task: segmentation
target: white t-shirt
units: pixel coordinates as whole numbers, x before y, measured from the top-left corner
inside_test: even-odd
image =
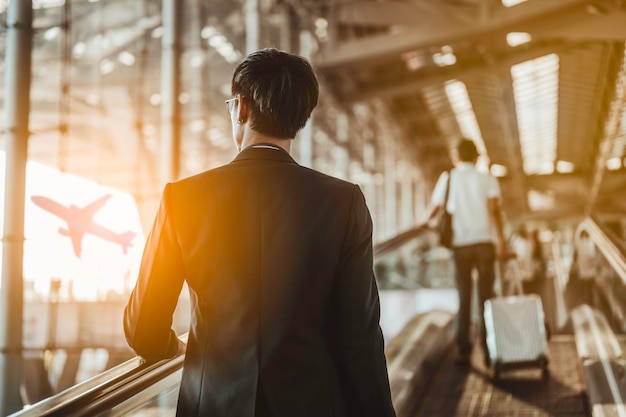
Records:
[[[488,199],[494,198],[501,199],[499,183],[494,177],[477,171],[472,163],[460,162],[451,172],[450,191],[447,206],[448,213],[452,214],[453,234],[453,246],[464,246],[479,243],[496,242],[496,236],[494,227],[491,223],[488,210]],[[432,195],[432,203],[439,206],[444,204],[448,174],[444,171],[439,178]]]

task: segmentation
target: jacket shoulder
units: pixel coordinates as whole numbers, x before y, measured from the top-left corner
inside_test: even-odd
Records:
[[[235,169],[234,165],[231,163],[229,164],[214,168],[186,178],[170,183],[171,188],[179,191],[189,189],[193,189],[204,184],[211,183],[216,180],[221,180],[226,176],[232,174],[231,170]],[[338,191],[352,192],[357,185],[351,182],[334,177],[323,173],[316,170],[298,165],[296,165],[297,172],[305,182],[317,184],[322,187],[326,187]]]

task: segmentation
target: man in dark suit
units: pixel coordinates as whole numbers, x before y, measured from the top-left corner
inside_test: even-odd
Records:
[[[172,317],[184,280],[188,282],[192,306],[192,317],[178,404],[178,416],[245,417],[262,416],[291,417],[394,416],[379,320],[378,292],[372,270],[372,222],[360,187],[298,165],[289,154],[291,140],[305,124],[318,99],[318,83],[307,60],[270,48],[249,55],[236,67],[232,81],[233,99],[227,100],[238,156],[228,165],[167,185],[145,250],[136,287],[125,310],[124,325],[128,343],[139,354],[150,361],[174,356],[182,347],[171,328]]]

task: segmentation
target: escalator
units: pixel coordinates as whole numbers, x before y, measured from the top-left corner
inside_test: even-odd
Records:
[[[546,377],[538,370],[531,369],[507,372],[497,379],[484,367],[480,349],[475,349],[471,368],[460,368],[454,365],[453,332],[453,315],[450,311],[411,312],[400,333],[391,335],[386,349],[393,399],[399,417],[472,416],[563,416],[614,415],[610,413],[598,414],[593,410],[603,410],[609,403],[622,401],[614,394],[597,399],[604,383],[597,371],[608,366],[590,350],[602,351],[600,342],[590,341],[599,332],[610,343],[626,344],[622,333],[626,325],[623,312],[626,299],[626,250],[608,234],[597,220],[587,218],[581,226],[588,230],[602,258],[602,267],[597,280],[597,310],[581,310],[579,323],[572,325],[568,319],[563,297],[567,283],[567,271],[562,268],[560,245],[552,244],[553,271],[544,303],[549,304],[546,315],[554,331],[550,343],[550,372]],[[182,371],[183,357],[153,363],[146,363],[137,357],[12,416],[166,416],[174,414]],[[413,229],[375,246],[375,267],[382,295],[385,291],[401,293],[441,291],[448,291],[450,284],[450,259],[431,249],[436,239],[432,232],[422,229]],[[610,359],[608,369],[625,362],[622,357]],[[585,321],[584,316],[599,316],[598,323]],[[613,339],[603,334],[615,331]]]
[[[182,372],[183,356],[151,363],[137,357],[104,372],[88,380],[51,397],[41,401],[11,416],[12,417],[32,417],[47,416],[51,417],[72,416],[165,416],[174,415]],[[421,228],[415,228],[374,246],[375,262],[382,260],[383,263],[389,260],[390,254],[407,245],[413,244],[430,232]],[[185,343],[187,334],[180,337]]]
[[[598,266],[592,307],[578,303],[572,283],[568,283],[568,272],[563,267],[560,245],[556,242],[551,244],[553,270],[544,295],[544,301],[547,320],[554,331],[549,343],[550,360],[549,373],[544,376],[539,369],[525,369],[505,373],[497,378],[484,366],[481,349],[474,349],[471,368],[460,368],[454,364],[453,348],[444,356],[417,404],[412,415],[421,417],[486,416],[622,416],[626,415],[624,400],[626,396],[626,368],[622,347],[626,345],[624,311],[626,299],[626,246],[597,219],[589,218],[581,223],[579,230],[586,230],[597,248]]]

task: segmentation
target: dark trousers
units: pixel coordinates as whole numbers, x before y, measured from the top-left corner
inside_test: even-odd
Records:
[[[472,345],[470,337],[472,289],[472,270],[476,267],[478,274],[478,307],[481,338],[483,348],[486,353],[486,339],[483,310],[485,301],[495,296],[493,287],[495,279],[495,264],[496,256],[494,243],[481,243],[453,248],[456,271],[456,281],[459,298],[459,309],[456,324],[456,341],[459,355],[468,355],[471,351]]]
[[[580,301],[582,304],[586,304],[594,308],[595,279],[579,279],[578,285],[580,296]]]

